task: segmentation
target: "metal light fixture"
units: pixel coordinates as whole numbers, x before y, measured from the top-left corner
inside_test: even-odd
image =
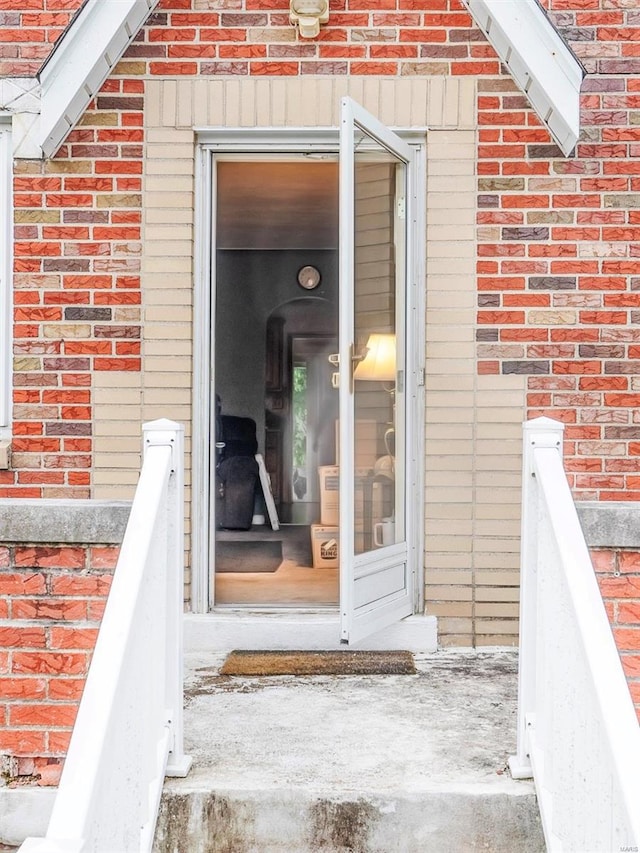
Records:
[[[298,27],[300,36],[304,38],[315,38],[319,33],[321,23],[327,23],[329,19],[329,0],[290,0],[290,20],[291,24]]]

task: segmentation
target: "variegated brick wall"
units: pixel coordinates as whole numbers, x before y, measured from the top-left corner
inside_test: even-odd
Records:
[[[247,126],[336,124],[332,99],[345,90],[390,124],[428,126],[426,509],[426,597],[447,642],[513,642],[516,635],[519,461],[519,424],[524,415],[548,414],[567,423],[565,457],[577,497],[630,501],[640,497],[640,440],[637,315],[640,290],[638,216],[640,133],[640,13],[634,0],[544,0],[553,19],[590,71],[583,88],[583,133],[575,158],[563,159],[458,0],[332,0],[330,20],[316,40],[300,40],[289,24],[287,0],[163,0],[81,121],[51,162],[20,161],[16,164],[15,391],[13,470],[0,473],[0,496],[130,496],[138,467],[140,421],[166,412],[166,399],[173,400],[172,415],[189,423],[192,359],[188,289],[193,257],[185,249],[193,238],[193,125]],[[0,2],[0,74],[32,76],[79,5],[79,0],[29,0],[23,4]],[[462,122],[459,103],[447,97],[455,84],[466,100]],[[152,132],[160,114],[166,131]],[[272,95],[287,83],[287,98]]]

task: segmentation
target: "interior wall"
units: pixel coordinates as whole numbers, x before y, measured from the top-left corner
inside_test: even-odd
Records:
[[[223,414],[251,417],[256,421],[259,452],[264,452],[265,400],[265,349],[267,318],[280,306],[290,301],[307,297],[324,299],[335,307],[337,328],[338,256],[336,250],[219,250],[217,254],[216,273],[215,342],[216,391],[221,397]],[[316,266],[321,272],[321,283],[311,294],[305,291],[297,284],[297,271],[307,263]]]

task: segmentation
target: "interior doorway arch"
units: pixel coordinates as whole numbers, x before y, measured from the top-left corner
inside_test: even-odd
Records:
[[[310,524],[319,517],[319,484],[317,474],[319,466],[336,464],[336,421],[338,417],[338,393],[332,386],[332,367],[327,357],[337,351],[337,306],[327,299],[309,296],[286,301],[274,310],[267,319],[265,347],[265,464],[270,477],[279,517],[285,523]]]

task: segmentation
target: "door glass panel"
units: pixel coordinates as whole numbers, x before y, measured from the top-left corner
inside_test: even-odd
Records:
[[[406,193],[406,164],[358,128],[355,136],[354,279],[354,417],[355,555],[377,550],[405,540],[404,473],[404,390],[405,358],[404,316],[405,312],[404,287],[406,271],[406,222],[404,208]]]

